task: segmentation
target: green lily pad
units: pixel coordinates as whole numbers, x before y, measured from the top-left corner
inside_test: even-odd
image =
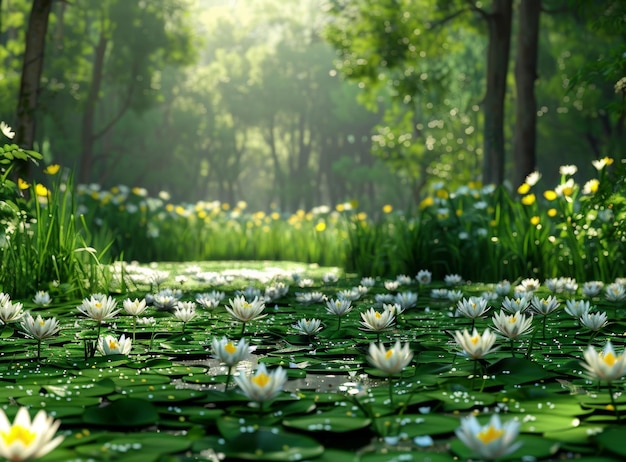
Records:
[[[401,416],[388,416],[376,419],[374,423],[374,427],[379,435],[385,436],[390,435],[397,435],[401,434],[411,438],[416,436],[446,434],[452,432],[459,427],[459,419],[455,417],[438,414],[408,414]]]
[[[274,428],[260,428],[238,434],[233,438],[218,440],[213,449],[225,454],[227,458],[261,461],[283,461],[304,460],[317,457],[324,452],[324,447],[315,440],[305,435],[285,432],[276,427]]]
[[[304,431],[317,432],[329,432],[342,433],[362,429],[368,427],[371,423],[371,419],[365,417],[361,417],[357,415],[353,416],[339,415],[335,412],[326,412],[308,416],[285,419],[281,422],[284,426]]]
[[[134,398],[126,398],[115,401],[108,405],[100,407],[93,407],[86,409],[83,416],[83,420],[85,424],[114,428],[135,428],[155,424],[158,419],[158,412],[154,405],[148,401]]]
[[[595,436],[595,439],[601,446],[610,451],[621,456],[626,457],[626,447],[623,442],[626,440],[626,428],[623,426],[612,426],[607,428],[602,432]]]

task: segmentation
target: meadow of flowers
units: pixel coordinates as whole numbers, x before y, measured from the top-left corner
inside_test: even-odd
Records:
[[[248,212],[244,203],[232,205],[215,202],[172,204],[165,192],[154,198],[139,188],[72,185],[71,175],[55,164],[45,167],[40,180],[29,183],[13,175],[16,162],[40,160],[42,156],[8,143],[0,147],[0,333],[0,456],[8,460],[82,461],[291,460],[341,461],[560,460],[616,461],[624,459],[625,376],[624,165],[606,157],[593,163],[597,176],[578,184],[575,166],[562,166],[559,185],[542,185],[540,172],[533,173],[516,191],[475,184],[453,191],[438,183],[414,210],[399,211],[388,205],[374,217],[360,211],[356,202],[286,214],[280,211]],[[2,123],[1,130],[10,139],[11,129]]]

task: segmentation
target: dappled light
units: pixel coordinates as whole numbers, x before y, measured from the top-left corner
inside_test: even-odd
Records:
[[[72,0],[0,0],[0,280],[0,458],[8,460],[158,462],[263,460],[336,462],[445,461],[620,461],[624,459],[626,311],[625,3],[618,0],[485,0]]]

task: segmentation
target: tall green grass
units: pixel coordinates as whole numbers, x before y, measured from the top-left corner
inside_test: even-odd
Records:
[[[70,298],[82,297],[88,293],[104,289],[110,279],[106,264],[106,245],[99,251],[92,247],[88,239],[89,233],[84,223],[76,218],[72,190],[72,181],[65,182],[56,181],[50,189],[39,183],[33,185],[29,191],[29,197],[12,216],[8,216],[3,220],[4,232],[4,240],[0,252],[0,291],[8,293],[17,298],[30,296],[38,290],[46,290],[55,295]]]

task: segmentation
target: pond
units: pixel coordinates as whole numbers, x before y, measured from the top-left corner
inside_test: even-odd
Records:
[[[480,454],[460,440],[458,431],[467,416],[475,416],[482,427],[496,414],[503,424],[513,421],[519,428],[519,447],[501,460],[623,460],[626,410],[623,379],[592,381],[582,364],[588,344],[600,351],[609,338],[620,361],[624,345],[623,303],[607,300],[603,293],[587,296],[580,291],[555,293],[542,283],[532,294],[539,300],[554,299],[559,305],[544,316],[526,306],[522,309],[531,321],[529,332],[512,341],[501,336],[475,360],[466,354],[455,337],[466,328],[473,343],[472,327],[480,336],[495,332],[493,316],[500,312],[505,299],[515,297],[515,283],[508,294],[496,294],[494,284],[459,284],[451,287],[442,280],[420,285],[414,278],[398,277],[399,281],[367,280],[354,276],[325,277],[323,269],[303,267],[297,276],[273,273],[270,279],[228,276],[215,283],[190,279],[183,285],[164,281],[180,303],[194,304],[194,317],[183,322],[156,297],[163,288],[144,284],[147,280],[134,279],[135,291],[114,297],[120,312],[99,323],[78,311],[81,300],[60,300],[43,307],[24,301],[24,311],[58,319],[61,331],[42,342],[41,359],[37,360],[37,342],[25,336],[19,322],[9,323],[2,330],[0,405],[11,420],[20,406],[43,410],[61,422],[62,443],[42,460],[54,461],[91,460],[148,461],[225,460],[409,461],[480,460]],[[254,403],[243,392],[238,378],[256,374],[263,365],[271,378],[279,366],[288,378],[273,399]],[[610,322],[594,333],[564,309],[568,300],[589,300],[592,312],[606,312]],[[372,364],[370,344],[380,341],[387,357],[400,352],[392,346],[399,340],[411,354],[392,376]],[[216,356],[212,341],[226,338],[236,343],[242,338],[251,346],[249,354],[230,371]],[[410,300],[401,313],[397,309],[389,326],[377,333],[364,328],[365,312],[371,309],[383,314],[385,304],[399,303]],[[242,323],[228,311],[237,296],[252,301],[269,293],[258,318]],[[130,354],[104,355],[93,346],[97,335],[133,339]],[[486,300],[485,311],[472,320],[458,311],[459,302],[474,296]],[[137,320],[120,307],[128,296],[152,301]],[[305,336],[296,325],[302,319],[320,319],[320,330]],[[211,308],[197,302],[197,295],[223,291],[223,299]],[[350,298],[350,309],[338,316],[328,304]]]

